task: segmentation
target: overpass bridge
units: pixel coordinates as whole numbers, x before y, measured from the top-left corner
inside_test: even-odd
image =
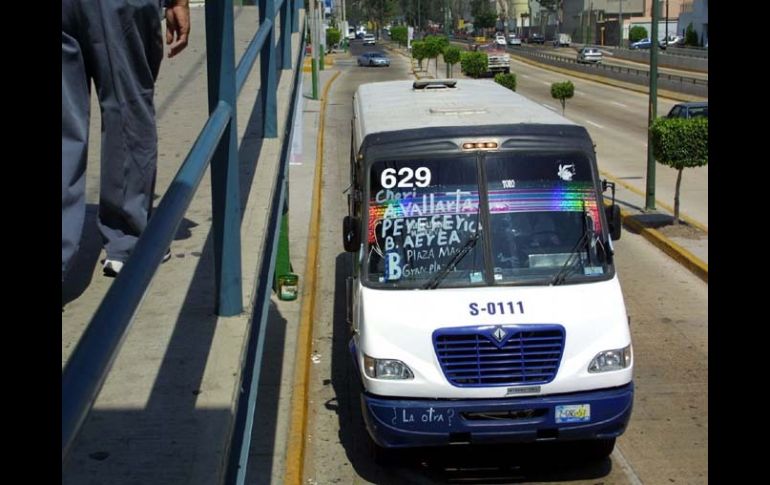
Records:
[[[340,278],[345,266],[337,225],[343,207],[350,121],[349,100],[357,83],[415,73],[412,64],[393,51],[395,71],[357,69],[354,58],[340,53],[332,69],[320,72],[320,85],[329,87],[339,71],[343,74],[323,98],[329,100],[326,142],[323,146],[323,102],[310,99],[309,75],[294,77],[301,62],[301,28],[305,14],[300,10],[297,32],[291,33],[290,65],[277,66],[275,137],[265,136],[263,72],[260,60],[244,80],[237,104],[237,151],[241,286],[238,290],[243,307],[235,311],[222,311],[222,266],[214,205],[216,179],[208,168],[184,215],[153,247],[156,264],[170,241],[172,260],[159,266],[126,330],[118,353],[91,409],[63,453],[61,483],[160,484],[277,483],[428,483],[458,480],[488,482],[498,475],[479,475],[481,469],[516,480],[592,483],[605,476],[609,483],[654,483],[702,476],[708,468],[703,445],[707,443],[706,370],[707,338],[704,334],[707,285],[646,247],[646,242],[629,231],[619,243],[620,269],[639,356],[640,399],[629,432],[610,462],[562,471],[527,470],[517,462],[500,471],[496,453],[481,457],[450,452],[448,468],[434,466],[440,457],[427,457],[427,472],[423,462],[394,471],[377,468],[362,452],[362,430],[353,426],[356,404],[349,394],[344,340],[339,335],[342,318]],[[192,8],[192,42],[183,54],[162,64],[157,93],[159,141],[158,205],[171,201],[190,150],[209,117],[207,63],[213,46],[206,44],[206,14],[203,6]],[[101,276],[99,239],[93,223],[98,196],[98,137],[91,137],[88,184],[89,219],[76,272],[63,289],[62,368],[69,366],[92,318],[102,310],[106,321],[118,319],[112,307],[99,308],[119,281],[143,276],[128,269],[115,281]],[[304,300],[281,301],[271,293],[272,271],[286,270],[287,259],[276,262],[281,181],[287,165],[292,165],[287,190],[290,211],[281,223],[288,221],[291,272],[301,275],[300,289],[310,284],[310,269],[318,270],[315,330],[302,329]],[[259,34],[259,13],[256,7],[233,8],[235,65],[249,57],[249,46]],[[522,67],[520,90],[549,82]],[[307,404],[307,426],[298,428],[292,396]],[[315,182],[325,193],[322,207],[313,206]],[[316,159],[319,147],[327,157],[322,181]],[[618,187],[619,198],[640,205],[633,194]],[[665,297],[680,301],[673,309],[659,303]],[[666,458],[660,455],[661,443],[669,443],[672,450]],[[627,94],[628,110],[636,109],[635,95]],[[320,231],[312,230],[315,215],[323,219]],[[94,116],[90,133],[99,132],[99,118]],[[277,15],[276,32],[280,45],[281,14]],[[296,117],[292,115],[292,93],[297,101]],[[601,146],[612,136],[598,134]],[[314,262],[312,246],[322,248]],[[307,394],[301,389],[301,381],[309,382]]]

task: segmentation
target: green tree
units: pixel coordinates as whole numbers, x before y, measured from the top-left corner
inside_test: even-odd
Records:
[[[694,29],[692,23],[689,23],[686,29],[685,34],[684,44],[687,46],[699,46],[697,33]]]
[[[400,45],[406,45],[407,41],[408,31],[406,26],[392,26],[390,36],[392,40],[397,42]]]
[[[650,128],[652,136],[653,154],[657,162],[678,170],[675,190],[674,207],[674,224],[679,224],[680,190],[682,172],[684,168],[705,166],[708,162],[708,117],[699,117],[687,119],[679,118],[667,118],[663,117],[654,121]]]
[[[338,29],[330,27],[326,31],[326,45],[330,52],[333,46],[338,44],[341,38],[341,33]]]
[[[415,41],[411,43],[412,49],[412,57],[418,61],[418,65],[420,70],[422,70],[422,63],[423,59],[427,58],[427,50],[426,45],[424,41]]]
[[[443,59],[446,64],[447,68],[447,77],[452,77],[453,73],[453,65],[460,62],[462,52],[460,48],[455,46],[448,46],[443,53]]]
[[[641,26],[632,26],[629,32],[629,42],[633,43],[648,37],[647,29]]]
[[[514,73],[497,73],[494,78],[495,82],[513,91],[516,91],[516,83],[517,85],[516,76]]]
[[[557,83],[553,83],[551,87],[551,93],[552,97],[559,100],[562,106],[562,114],[564,115],[566,104],[566,99],[572,98],[574,95],[574,85],[568,80],[563,82]]]
[[[461,70],[473,78],[477,78],[486,73],[488,66],[488,58],[486,53],[482,52],[475,52],[467,51],[461,54]]]
[[[438,57],[444,50],[449,44],[448,39],[443,36],[432,36],[427,36],[424,40],[426,52],[426,57],[429,59],[435,59],[436,73],[437,78],[438,76],[437,71]]]

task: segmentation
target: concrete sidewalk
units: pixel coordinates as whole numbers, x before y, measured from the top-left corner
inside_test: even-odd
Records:
[[[657,200],[655,211],[645,211],[645,194],[632,186],[605,173],[601,173],[601,177],[616,183],[616,200],[621,207],[624,224],[627,229],[641,234],[652,243],[685,266],[702,279],[708,282],[708,234],[707,223],[693,219],[680,212],[680,218],[684,223],[677,226],[670,224],[673,219],[673,209],[668,203]],[[423,60],[423,69],[419,69],[417,61],[412,60],[414,79],[434,79],[437,71],[439,79],[445,77],[446,65],[439,56],[437,70],[432,59],[428,68],[428,60]],[[385,47],[394,54],[410,58],[409,53],[406,49],[391,42],[384,42]],[[604,78],[603,83],[626,89],[628,84]],[[453,77],[460,79],[467,78],[461,71],[458,63],[453,68]],[[608,200],[611,196],[611,191],[609,189],[604,195]],[[552,70],[551,66],[537,65],[542,68]],[[581,77],[579,73],[570,72],[570,75]],[[587,79],[596,80],[592,77]]]

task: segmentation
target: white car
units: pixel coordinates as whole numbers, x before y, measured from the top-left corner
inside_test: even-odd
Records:
[[[522,40],[514,34],[509,34],[508,43],[509,45],[516,46],[521,46],[522,44]]]
[[[375,36],[372,34],[365,34],[363,37],[363,45],[375,45],[376,43]]]
[[[507,44],[505,37],[503,34],[497,34],[495,38],[495,43],[499,45],[506,46]]]
[[[579,63],[593,63],[598,64],[602,62],[602,52],[598,48],[592,47],[582,47],[578,52],[576,61]]]

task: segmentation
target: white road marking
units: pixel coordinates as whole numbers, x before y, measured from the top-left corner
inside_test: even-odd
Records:
[[[543,103],[541,103],[542,105],[543,106],[553,111],[556,111],[556,108],[555,108]]]
[[[586,122],[590,124],[599,128],[605,128],[601,125],[596,123],[589,120],[586,120]]]
[[[539,80],[541,83],[546,85],[550,86],[553,84],[551,83],[546,81],[540,80]]]
[[[614,101],[611,101],[611,103],[624,108],[628,108],[628,106],[622,103]]]

